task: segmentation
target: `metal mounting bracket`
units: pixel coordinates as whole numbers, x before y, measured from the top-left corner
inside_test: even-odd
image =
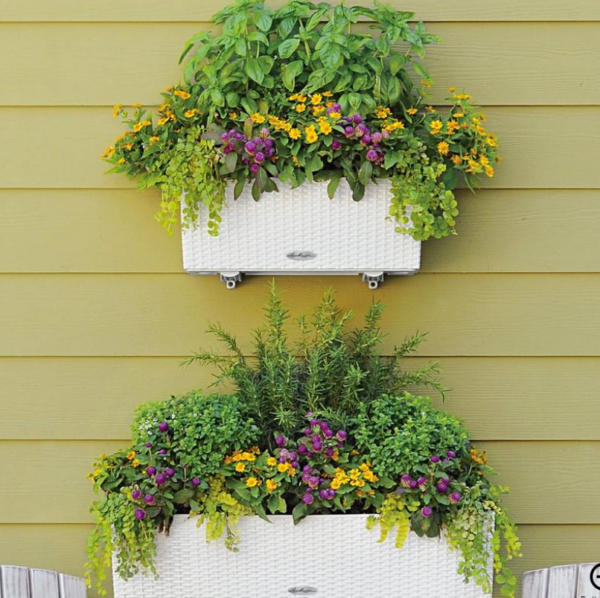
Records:
[[[385,276],[384,272],[364,272],[362,275],[362,281],[367,282],[369,290],[375,290],[378,288],[379,284],[384,282],[384,278]]]
[[[241,272],[222,272],[218,275],[220,276],[220,281],[225,283],[228,290],[232,290],[236,288],[237,284],[242,282],[243,277]]]

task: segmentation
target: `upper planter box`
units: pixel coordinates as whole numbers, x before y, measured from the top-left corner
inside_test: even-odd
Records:
[[[152,575],[138,575],[127,581],[114,573],[114,598],[281,598],[297,596],[313,596],[323,598],[487,598],[491,597],[474,582],[466,583],[457,571],[461,554],[449,548],[444,538],[420,538],[412,531],[402,549],[396,548],[392,537],[382,544],[377,542],[379,531],[366,531],[367,515],[311,515],[295,526],[291,516],[272,516],[270,524],[256,517],[243,517],[238,525],[242,541],[238,553],[227,552],[220,542],[206,544],[203,529],[197,530],[196,520],[181,516],[175,516],[169,537],[158,535],[156,565],[160,576],[156,581]]]
[[[233,201],[233,186],[229,185],[227,192],[228,208],[224,211],[219,236],[209,236],[202,222],[195,228],[184,229],[182,234],[184,269],[191,274],[219,274],[229,288],[234,288],[243,274],[325,274],[336,275],[361,274],[372,289],[376,288],[385,274],[404,275],[417,273],[420,265],[420,242],[407,235],[396,232],[397,223],[387,218],[390,204],[390,182],[385,180],[367,186],[365,197],[360,201],[353,201],[349,185],[342,180],[333,199],[327,196],[327,183],[307,183],[294,189],[279,182],[280,192],[266,193],[259,202],[253,201],[249,186],[237,200]]]

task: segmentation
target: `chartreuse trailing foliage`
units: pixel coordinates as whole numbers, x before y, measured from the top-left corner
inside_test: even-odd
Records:
[[[248,183],[256,200],[265,192],[277,192],[281,183],[294,187],[311,181],[328,181],[329,197],[333,197],[342,178],[348,182],[357,201],[363,198],[366,186],[377,180],[392,179],[392,192],[389,215],[400,231],[420,240],[454,234],[458,208],[453,189],[462,178],[471,189],[479,175],[493,177],[495,164],[499,162],[497,138],[483,127],[484,115],[472,105],[470,95],[451,89],[450,108],[441,112],[428,104],[428,89],[432,83],[422,61],[427,46],[440,40],[426,31],[422,23],[412,23],[415,15],[376,2],[373,7],[336,5],[293,0],[274,10],[257,0],[240,0],[213,16],[220,33],[201,32],[190,39],[181,58],[185,62],[183,82],[162,92],[163,101],[154,117],[146,108],[115,106],[115,116],[122,115],[129,128],[103,156],[114,167],[110,170],[138,180],[140,189],[156,185],[163,192],[158,220],[171,232],[177,221],[182,191],[188,204],[183,216],[184,226],[195,224],[205,205],[209,233],[216,236],[224,203],[224,184],[232,183],[236,199]]]
[[[244,514],[268,519],[271,514],[290,514],[298,524],[307,515],[329,513],[370,513],[368,528],[379,527],[381,543],[391,534],[400,549],[410,532],[435,538],[444,532],[451,547],[461,552],[460,574],[489,591],[491,580],[487,568],[491,555],[503,595],[514,596],[516,580],[506,563],[521,552],[516,529],[499,500],[505,489],[492,484],[485,454],[473,446],[460,420],[432,407],[428,399],[411,394],[405,389],[423,386],[441,390],[435,363],[415,371],[401,369],[397,359],[413,352],[423,337],[413,336],[390,357],[380,354],[382,306],[373,303],[362,326],[349,330],[350,314],[341,312],[328,292],[311,317],[298,319],[295,342],[288,340],[288,313],[273,287],[266,311],[266,324],[256,332],[252,359],[245,359],[233,336],[219,327],[211,328],[232,354],[199,353],[192,360],[218,367],[218,381],[228,380],[233,385],[233,395],[191,393],[162,402],[145,404],[136,411],[131,446],[110,456],[102,455],[90,476],[101,498],[91,507],[97,524],[89,539],[88,584],[95,576],[100,594],[112,554],[116,555],[118,573],[126,579],[140,571],[154,571],[155,533],[168,532],[175,514],[190,514],[204,527],[207,541],[223,539],[227,549],[240,549],[235,525]]]

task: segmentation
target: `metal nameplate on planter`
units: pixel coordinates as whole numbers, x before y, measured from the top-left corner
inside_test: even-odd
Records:
[[[286,255],[287,258],[292,260],[299,261],[306,261],[311,260],[316,258],[318,256],[314,252],[306,251],[294,251],[287,254]]]
[[[298,587],[293,587],[288,590],[289,593],[293,595],[313,595],[318,592],[317,588],[312,587],[308,586],[296,586]]]

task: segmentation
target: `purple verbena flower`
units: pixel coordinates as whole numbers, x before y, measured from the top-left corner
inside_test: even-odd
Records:
[[[132,499],[137,500],[141,497],[142,493],[139,489],[136,489],[132,491],[131,495]]]
[[[341,149],[342,145],[342,144],[339,140],[335,139],[332,142],[332,149],[336,151]]]
[[[174,469],[169,467],[164,472],[167,477],[172,477],[176,474],[175,473]]]
[[[409,487],[414,490],[418,488],[418,484],[416,480],[415,482],[414,480],[410,482]]]
[[[378,159],[378,153],[376,150],[372,149],[371,149],[367,151],[366,156],[367,160],[373,162]]]
[[[146,444],[145,442],[145,447],[148,448],[152,448],[153,445],[152,442],[147,442]]]
[[[255,163],[250,165],[250,169],[251,173],[255,174],[258,173],[258,172],[260,168],[259,164]]]
[[[192,486],[197,487],[200,485],[201,481],[199,478],[193,478],[191,481]]]
[[[164,421],[159,424],[159,431],[163,433],[165,433],[169,430],[169,426],[167,422],[165,421]]]
[[[452,459],[456,457],[456,453],[453,451],[448,451],[447,453],[447,457],[450,459]]]
[[[146,512],[142,509],[137,509],[135,512],[135,516],[139,521],[144,520],[146,517]]]
[[[439,493],[446,494],[448,489],[448,486],[442,482],[440,481],[437,485],[436,487]]]
[[[314,496],[311,494],[307,493],[303,495],[302,499],[303,503],[307,505],[311,505],[314,501]]]
[[[423,490],[426,488],[427,480],[425,477],[419,477],[417,480],[417,484],[420,489]]]
[[[412,480],[412,477],[408,474],[404,474],[401,478],[401,484],[402,486],[407,488],[410,487],[410,484]]]
[[[454,504],[458,504],[460,501],[462,497],[462,495],[458,492],[454,492],[450,494],[450,502]]]
[[[254,157],[254,158],[257,163],[260,163],[264,162],[265,158],[265,154],[264,153],[259,151],[258,153],[257,151]]]
[[[344,430],[339,430],[336,435],[337,439],[341,441],[343,441],[347,439],[347,432]]]
[[[161,473],[157,475],[155,481],[157,485],[162,485],[166,483],[167,479],[167,477],[163,474]]]
[[[151,477],[151,476],[155,475],[156,471],[156,468],[153,466],[151,466],[146,469],[147,475]]]
[[[167,450],[163,448],[158,451],[160,455],[165,455],[167,454]]]
[[[276,445],[282,447],[280,446],[285,446],[285,445],[287,442],[287,440],[285,436],[281,435],[277,435],[275,439]]]
[[[292,463],[292,467],[295,469],[298,469],[299,467],[299,463],[297,461],[293,461]]]
[[[440,457],[436,455],[434,455],[430,457],[430,461],[433,463],[438,463],[440,461]]]
[[[322,490],[320,490],[319,493],[320,498],[324,500],[328,500],[329,495],[328,490],[324,489]]]
[[[371,138],[374,143],[379,143],[381,142],[383,137],[381,133],[379,132],[374,132]]]
[[[144,502],[149,505],[154,503],[155,498],[154,497],[152,494],[146,494],[144,498]]]

